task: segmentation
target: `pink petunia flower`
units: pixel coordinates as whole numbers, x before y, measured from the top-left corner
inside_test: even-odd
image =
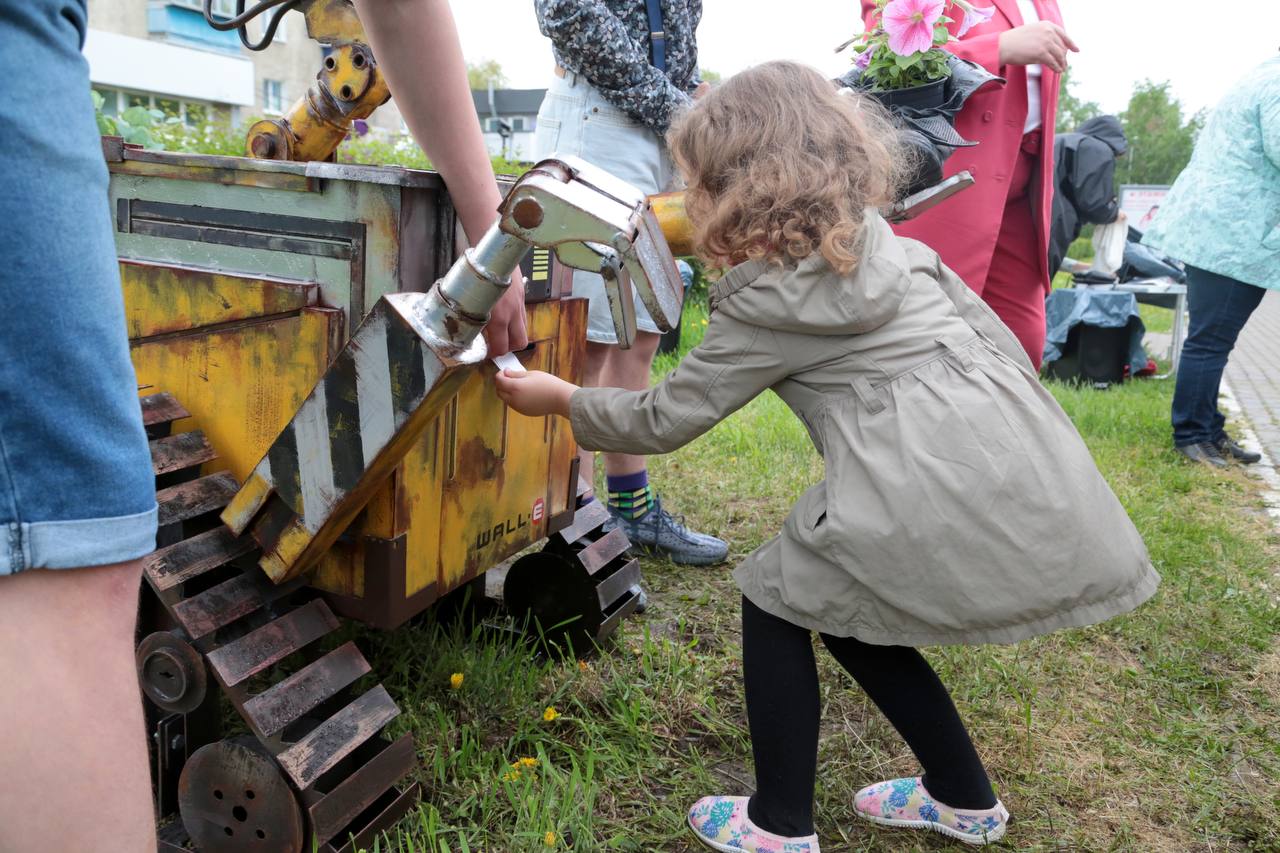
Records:
[[[965,14],[957,32],[957,37],[963,37],[972,27],[977,26],[990,20],[994,14],[995,7],[976,7],[966,0],[954,0],[955,5],[959,6]]]
[[[944,0],[892,0],[883,9],[882,24],[888,35],[888,47],[899,55],[907,56],[930,49],[933,45],[935,24],[942,15],[944,8]]]
[[[858,68],[864,70],[868,67],[873,56],[877,49],[877,44],[871,44],[856,57],[854,65]]]

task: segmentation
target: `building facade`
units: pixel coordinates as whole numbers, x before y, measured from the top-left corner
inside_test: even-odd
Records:
[[[484,133],[485,142],[490,154],[518,161],[528,161],[534,158],[533,145],[538,110],[545,95],[546,89],[504,89],[490,88],[486,90],[472,90],[473,101]]]
[[[221,32],[206,24],[202,11],[203,0],[88,0],[89,30],[84,50],[93,86],[104,98],[103,111],[113,115],[135,105],[158,109],[195,127],[213,119],[239,124],[258,117],[278,115],[288,110],[313,82],[323,60],[323,48],[307,36],[305,18],[294,10],[285,15],[271,45],[263,51],[250,51],[242,45],[235,31]],[[393,103],[378,109],[370,121],[372,128],[393,134],[404,128]],[[228,19],[234,14],[235,0],[213,0],[214,13]],[[261,23],[254,22],[248,27],[251,40],[261,36]]]

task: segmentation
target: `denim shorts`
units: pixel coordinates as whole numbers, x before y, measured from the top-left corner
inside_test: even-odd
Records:
[[[87,27],[85,0],[0,0],[0,79],[24,82],[9,87],[0,102],[0,220],[5,228],[0,257],[0,576],[34,568],[67,568],[110,564],[140,557],[155,547],[156,511],[150,456],[141,420],[135,374],[130,361],[118,267],[109,214],[107,174],[93,112],[87,63],[80,53]]]
[[[533,151],[535,161],[555,154],[576,156],[631,184],[648,195],[669,190],[675,183],[674,168],[665,146],[656,133],[606,101],[598,91],[574,72],[565,72],[565,77],[554,77],[538,112]],[[598,274],[576,270],[573,277],[573,296],[590,299],[587,340],[598,343],[617,344],[617,339],[602,277]],[[636,295],[636,326],[641,331],[657,333],[658,329],[640,300]]]

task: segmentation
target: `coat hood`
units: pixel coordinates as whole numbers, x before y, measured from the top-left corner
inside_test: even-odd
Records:
[[[760,261],[750,261],[737,265],[711,287],[711,311],[720,311],[742,322],[788,332],[827,335],[862,334],[885,323],[896,314],[911,284],[909,260],[895,235],[879,213],[867,211],[860,262],[850,274],[842,276],[832,269],[818,252],[796,263],[779,266]]]
[[[1127,140],[1118,118],[1111,115],[1103,115],[1086,120],[1077,129],[1077,133],[1090,136],[1105,143],[1118,155],[1124,154],[1127,149]]]

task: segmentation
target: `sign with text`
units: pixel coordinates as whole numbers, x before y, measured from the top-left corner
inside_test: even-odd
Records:
[[[1140,231],[1146,231],[1171,187],[1160,185],[1121,185],[1119,197],[1120,208],[1126,215],[1129,225]]]

